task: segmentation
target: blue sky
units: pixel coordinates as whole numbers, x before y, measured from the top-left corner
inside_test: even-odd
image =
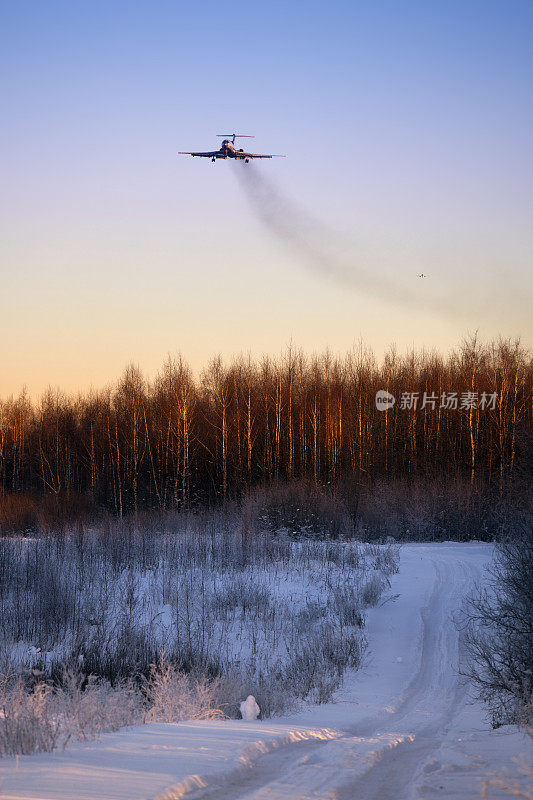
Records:
[[[462,2],[202,3],[4,3],[0,19],[3,122],[0,132],[2,158],[0,323],[4,348],[0,395],[18,392],[24,383],[35,394],[51,383],[70,391],[111,381],[131,359],[152,375],[168,354],[180,352],[199,370],[214,353],[277,353],[289,342],[308,350],[347,350],[360,336],[380,354],[389,343],[448,349],[467,332],[478,328],[482,336],[519,335],[531,343],[532,249],[532,57],[533,5],[529,2]],[[287,159],[262,163],[259,169],[346,249],[349,263],[379,269],[414,296],[410,307],[335,283],[308,270],[304,261],[260,225],[247,203],[232,172],[238,165],[177,157],[177,150],[214,148],[217,134],[234,131],[255,134],[254,150],[287,154]],[[460,313],[435,313],[435,299],[442,295]],[[430,276],[422,289],[415,275],[422,270]]]

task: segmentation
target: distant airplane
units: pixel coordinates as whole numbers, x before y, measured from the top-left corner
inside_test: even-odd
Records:
[[[417,277],[422,278],[426,278],[429,276],[425,275],[427,274],[421,273],[417,275]]]
[[[278,157],[286,157],[278,154],[258,154],[245,152],[243,149],[235,149],[235,138],[254,138],[256,137],[245,135],[238,135],[234,133],[229,135],[217,135],[223,138],[220,149],[216,151],[200,152],[184,152],[182,151],[178,154],[187,154],[193,156],[211,158],[213,163],[218,159],[222,159],[231,158],[239,160],[244,160],[246,164],[252,159],[260,159]]]

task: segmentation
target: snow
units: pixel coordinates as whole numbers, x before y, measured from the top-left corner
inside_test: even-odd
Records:
[[[259,800],[291,800],[316,798],[400,800],[404,798],[453,798],[459,800],[481,797],[482,781],[494,774],[518,780],[524,791],[531,780],[532,753],[531,740],[512,726],[491,731],[483,708],[473,701],[470,688],[457,672],[464,652],[452,617],[474,581],[480,579],[491,554],[491,546],[479,543],[408,544],[402,547],[400,573],[392,578],[391,588],[378,607],[369,611],[366,632],[371,646],[362,670],[348,675],[333,704],[311,706],[290,717],[264,721],[187,722],[174,725],[152,724],[103,736],[100,742],[71,745],[65,752],[0,760],[0,797],[4,800],[171,800],[182,797],[245,798]],[[490,788],[491,799],[509,796],[499,788]]]
[[[245,701],[240,703],[240,710],[242,719],[248,721],[252,721],[257,719],[260,713],[260,709],[258,705],[254,696],[250,695],[249,694]]]
[[[174,724],[152,724],[125,729],[117,733],[104,735],[101,741],[72,745],[63,752],[0,760],[0,797],[4,800],[138,800],[157,797],[173,786],[173,796],[179,797],[188,789],[203,785],[206,775],[212,780],[219,777],[227,770],[249,769],[258,757],[276,748],[297,742],[324,741],[339,734],[326,730],[299,730],[293,725],[271,722],[258,733],[257,723],[240,721],[203,721]]]

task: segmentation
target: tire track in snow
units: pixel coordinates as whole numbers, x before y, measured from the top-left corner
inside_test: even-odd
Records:
[[[436,561],[434,565],[436,572],[436,584],[428,607],[422,610],[424,629],[420,668],[407,689],[403,700],[390,722],[412,731],[412,738],[404,740],[398,747],[388,752],[355,783],[348,782],[335,793],[337,800],[350,800],[355,796],[360,800],[399,800],[417,797],[417,787],[424,774],[424,768],[440,745],[453,719],[466,700],[467,684],[458,674],[462,650],[461,637],[455,628],[452,615],[460,606],[463,596],[471,584],[472,576],[468,577],[470,571],[464,562],[457,562],[453,565]]]

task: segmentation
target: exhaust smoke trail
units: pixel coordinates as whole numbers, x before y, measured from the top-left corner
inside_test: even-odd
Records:
[[[397,273],[391,273],[392,260],[362,251],[355,255],[338,245],[339,235],[317,220],[312,218],[289,199],[269,180],[262,175],[254,166],[237,164],[236,174],[241,187],[255,215],[268,230],[293,250],[309,270],[336,283],[340,287],[365,294],[388,302],[435,313],[447,317],[468,317],[471,323],[473,313],[480,312],[493,298],[480,296],[478,288],[474,299],[471,292],[465,292],[459,287],[444,286],[427,263],[412,265],[413,283],[417,280],[416,273],[429,271],[431,283],[424,281],[415,286],[408,286],[398,281]]]

